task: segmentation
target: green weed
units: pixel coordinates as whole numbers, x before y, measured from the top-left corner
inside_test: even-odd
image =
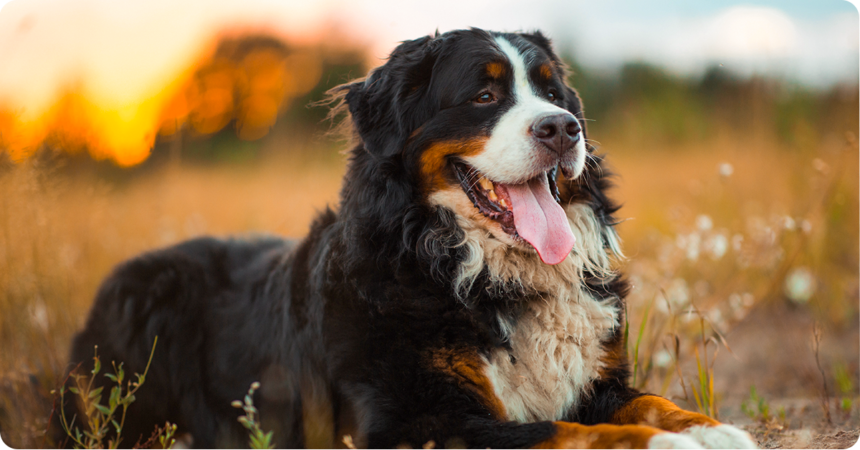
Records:
[[[145,382],[155,350],[157,342],[157,336],[153,343],[150,356],[143,374],[135,374],[136,380],[126,380],[122,361],[118,365],[112,361],[113,373],[105,373],[104,376],[116,384],[110,390],[107,404],[102,404],[104,386],[94,388],[94,382],[102,367],[97,345],[94,350],[94,365],[89,377],[73,372],[69,375],[74,379],[76,386],[67,387],[63,385],[59,390],[60,404],[60,420],[62,428],[72,441],[75,447],[89,449],[118,448],[122,441],[122,432],[129,406],[136,400],[135,395]],[[64,407],[66,390],[80,398],[81,410],[85,413],[86,426],[83,430],[74,424],[79,417],[66,418]],[[155,428],[162,448],[171,448],[174,442],[173,436],[177,426],[167,423],[164,428]]]
[[[834,375],[838,389],[841,395],[840,402],[840,409],[846,414],[850,413],[853,407],[853,402],[851,397],[854,392],[854,380],[849,373],[844,363],[835,364],[834,371]]]
[[[644,313],[643,318],[638,331],[637,338],[633,352],[633,379],[632,386],[639,386],[637,383],[637,378],[639,370],[639,351],[643,336],[645,334],[645,330],[648,323],[650,310],[653,305],[653,298],[650,304],[649,304]]]
[[[258,421],[259,411],[254,407],[253,400],[253,394],[260,386],[260,382],[253,382],[251,385],[247,394],[244,398],[244,403],[238,400],[231,403],[233,407],[244,409],[245,415],[239,416],[238,420],[249,432],[250,436],[249,445],[251,449],[270,449],[274,448],[272,441],[273,434],[272,430],[267,433],[263,432]]]
[[[755,386],[750,386],[750,397],[741,404],[742,411],[749,417],[754,420],[758,420],[766,423],[771,418],[770,411],[770,407],[768,403],[764,398],[759,396],[756,390]],[[781,413],[784,417],[784,408]]]
[[[700,412],[714,419],[718,418],[717,398],[714,388],[714,378],[713,361],[715,361],[719,348],[719,344],[714,337],[705,338],[705,319],[697,310],[700,320],[702,349],[703,350],[701,359],[698,347],[694,349],[697,367],[698,383],[695,384],[691,383],[691,389],[693,393],[696,404]],[[714,356],[709,364],[707,345],[712,342],[715,344]]]

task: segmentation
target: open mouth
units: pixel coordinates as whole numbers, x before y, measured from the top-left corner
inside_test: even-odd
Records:
[[[453,165],[461,187],[478,210],[485,216],[498,223],[504,232],[511,236],[515,241],[525,241],[532,245],[538,253],[543,262],[550,264],[559,264],[570,252],[575,242],[566,214],[560,203],[558,188],[556,182],[557,167],[542,173],[520,184],[507,184],[494,182],[473,167],[457,160]]]

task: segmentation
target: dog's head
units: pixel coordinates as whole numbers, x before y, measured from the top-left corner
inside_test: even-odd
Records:
[[[427,207],[443,207],[455,213],[458,223],[468,223],[508,247],[538,255],[546,265],[563,262],[577,242],[564,208],[575,202],[599,203],[604,200],[599,173],[599,160],[590,154],[581,102],[576,92],[565,84],[565,68],[551,49],[549,40],[540,34],[500,33],[471,29],[408,41],[398,46],[384,65],[372,71],[366,79],[337,88],[349,110],[360,143],[353,155],[352,171],[374,179],[379,199],[405,209],[417,204]],[[368,198],[370,194],[354,192],[358,187],[344,186],[344,196]],[[595,164],[585,164],[590,157]]]

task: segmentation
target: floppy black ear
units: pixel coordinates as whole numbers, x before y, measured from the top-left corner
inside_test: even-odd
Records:
[[[534,32],[530,33],[519,33],[521,37],[525,39],[543,50],[547,53],[554,62],[558,62],[558,59],[552,50],[551,40],[542,34],[539,30],[535,30]]]
[[[344,98],[347,105],[357,132],[367,150],[380,156],[391,156],[402,150],[410,133],[428,118],[431,113],[426,106],[422,108],[421,102],[425,100],[435,59],[435,45],[430,45],[434,38],[426,37],[401,43],[391,54],[387,63],[373,71],[365,80],[346,85],[347,92]]]

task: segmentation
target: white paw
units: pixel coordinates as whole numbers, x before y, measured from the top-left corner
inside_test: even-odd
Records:
[[[705,448],[712,449],[753,449],[758,448],[756,443],[748,433],[731,425],[722,424],[717,426],[697,426],[691,427],[683,431],[682,434],[689,436]]]
[[[697,441],[679,433],[665,432],[653,436],[648,442],[648,449],[699,449],[703,448]]]

